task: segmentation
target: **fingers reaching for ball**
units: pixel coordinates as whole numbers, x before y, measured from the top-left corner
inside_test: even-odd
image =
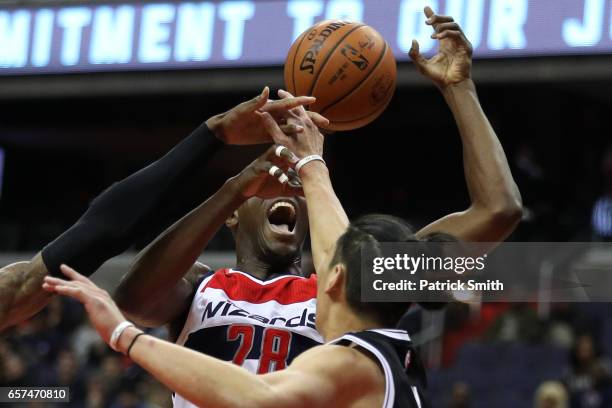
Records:
[[[324,129],[328,127],[331,121],[322,115],[316,112],[311,111],[307,111],[307,113],[310,118],[317,127],[322,128]]]
[[[430,79],[442,90],[471,79],[471,70],[473,49],[471,44],[463,32],[460,26],[452,17],[438,15],[429,7],[425,7],[424,12],[427,18],[425,23],[434,29],[431,38],[439,40],[439,51],[434,57],[428,59],[421,55],[418,42],[413,39],[409,55],[418,71]]]
[[[311,155],[322,155],[323,150],[324,136],[311,120],[309,115],[304,112],[297,116],[287,118],[287,125],[279,125],[270,114],[264,113],[264,126],[269,133],[271,138],[278,144],[288,147],[299,159]],[[282,126],[297,125],[304,129],[297,133],[287,133],[283,131]]]
[[[320,128],[326,128],[330,123],[329,119],[318,113],[313,111],[306,111],[303,105],[301,105],[292,110],[294,114],[298,115],[301,114],[307,114],[315,125]],[[278,95],[281,99],[296,98],[292,94],[285,90],[281,89],[278,91]]]
[[[316,102],[316,98],[309,96],[301,96],[295,97],[283,98],[279,100],[271,100],[266,103],[257,109],[262,112],[267,112],[274,115],[281,114],[286,111],[297,109],[304,109],[304,106],[310,105]]]

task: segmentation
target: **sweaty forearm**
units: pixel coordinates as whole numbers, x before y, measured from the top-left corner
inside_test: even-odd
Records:
[[[302,180],[304,193],[307,201],[313,260],[316,271],[326,270],[327,263],[331,260],[337,240],[345,231],[349,224],[348,218],[332,187],[327,168],[322,162],[314,161],[303,167],[300,174]]]
[[[88,210],[72,227],[43,249],[42,256],[50,274],[59,275],[59,266],[64,263],[76,268],[86,275],[91,275],[105,261],[123,252],[144,235],[151,233],[151,227],[161,231],[168,226],[159,222],[160,214],[169,203],[178,204],[183,207],[189,204],[176,193],[181,184],[188,183],[195,185],[201,181],[192,179],[219,148],[222,144],[204,123],[166,155],[154,163],[112,186],[95,199]]]
[[[469,192],[473,205],[480,206],[495,211],[510,207],[521,207],[521,197],[513,178],[502,146],[495,132],[480,105],[474,84],[471,80],[467,80],[443,90],[444,96],[455,118],[462,139],[464,160],[464,171]]]
[[[138,255],[128,274],[124,277],[117,290],[116,297],[123,306],[127,302],[145,308],[161,296],[167,289],[177,283],[189,270],[197,260],[199,256],[225,221],[244,201],[238,187],[230,179],[215,194],[170,227]]]
[[[42,282],[47,273],[39,253],[31,261],[12,264],[0,269],[0,332],[7,328],[20,322],[28,318],[42,309],[47,303],[50,297],[49,293],[42,290]]]

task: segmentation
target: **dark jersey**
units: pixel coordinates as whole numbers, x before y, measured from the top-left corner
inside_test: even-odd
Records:
[[[385,375],[385,397],[382,408],[426,408],[430,405],[425,401],[423,392],[426,386],[426,378],[424,368],[414,349],[406,331],[395,329],[377,329],[353,333],[349,333],[329,343],[339,345],[350,346],[354,345],[366,350],[376,357]]]

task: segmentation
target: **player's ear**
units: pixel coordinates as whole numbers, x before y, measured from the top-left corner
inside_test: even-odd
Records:
[[[331,297],[336,297],[343,292],[346,279],[346,269],[345,265],[341,263],[337,263],[337,264],[333,266],[329,272],[325,283],[324,284],[324,292],[328,294]]]
[[[234,211],[231,216],[226,219],[225,221],[225,225],[234,233],[238,225],[239,221],[238,211]]]

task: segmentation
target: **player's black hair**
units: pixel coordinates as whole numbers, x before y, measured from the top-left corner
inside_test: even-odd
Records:
[[[379,243],[400,242],[413,242],[417,243],[438,242],[450,242],[457,241],[455,237],[445,234],[437,233],[429,235],[421,239],[417,238],[411,225],[404,220],[395,216],[380,214],[372,214],[361,217],[352,223],[337,242],[336,251],[330,265],[330,268],[339,263],[343,264],[346,269],[346,295],[348,303],[356,312],[370,317],[380,322],[385,327],[394,327],[413,302],[361,302],[361,259],[362,249],[369,248],[373,254],[381,255]],[[421,303],[420,305],[426,308],[440,308],[444,303]]]

